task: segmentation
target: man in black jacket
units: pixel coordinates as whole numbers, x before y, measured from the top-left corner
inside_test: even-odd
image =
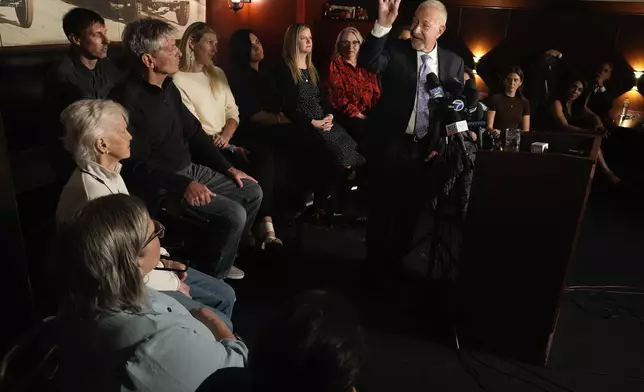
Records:
[[[262,191],[254,179],[233,167],[223,156],[203,130],[200,123],[183,104],[180,94],[169,75],[178,71],[181,53],[175,43],[173,27],[163,20],[144,18],[130,23],[126,26],[123,37],[123,44],[127,53],[140,72],[136,73],[123,85],[114,90],[113,97],[129,111],[129,130],[133,137],[131,148],[131,158],[125,161],[123,167],[123,176],[131,192],[144,198],[153,209],[159,196],[164,193],[183,198],[187,206],[210,220],[210,229],[203,241],[208,250],[204,253],[208,261],[207,272],[218,278],[243,279],[243,271],[233,266],[241,236],[249,232],[257,214],[262,198]]]
[[[55,157],[54,167],[59,181],[64,186],[75,167],[71,154],[64,150],[59,140],[63,135],[63,129],[59,117],[63,109],[75,102],[82,99],[106,99],[114,86],[122,82],[123,74],[107,57],[109,41],[104,19],[94,11],[83,8],[74,8],[63,16],[63,30],[70,43],[69,52],[54,67],[45,78],[42,107],[44,111],[43,115],[44,125],[49,133]]]
[[[380,74],[382,86],[382,96],[369,118],[369,166],[371,199],[367,237],[368,268],[379,277],[397,274],[402,258],[411,246],[412,239],[423,203],[432,196],[430,184],[435,176],[431,170],[442,147],[440,131],[429,126],[431,122],[428,109],[429,94],[426,83],[428,74],[434,73],[444,85],[456,78],[463,84],[464,72],[464,61],[454,53],[438,47],[437,40],[446,29],[447,11],[441,1],[431,0],[423,2],[416,11],[412,23],[411,40],[388,39],[391,27],[397,16],[400,0],[379,0],[378,20],[361,48],[358,61],[359,65]]]

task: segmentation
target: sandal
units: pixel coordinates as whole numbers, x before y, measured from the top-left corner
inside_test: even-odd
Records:
[[[262,250],[274,250],[281,249],[283,246],[283,242],[278,238],[274,236],[266,236],[262,242],[260,246],[261,251]]]

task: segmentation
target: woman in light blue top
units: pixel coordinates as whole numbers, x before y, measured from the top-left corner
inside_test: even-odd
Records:
[[[57,276],[61,330],[60,349],[61,357],[60,368],[63,391],[141,391],[170,392],[193,391],[214,371],[227,367],[245,367],[248,351],[244,343],[236,339],[225,324],[210,308],[188,310],[174,299],[145,285],[144,278],[157,264],[160,250],[159,238],[163,237],[164,227],[150,218],[144,205],[132,196],[116,194],[89,201],[70,224],[60,231],[56,245],[54,270]]]

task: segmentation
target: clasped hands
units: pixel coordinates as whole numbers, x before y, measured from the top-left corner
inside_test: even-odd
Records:
[[[327,116],[320,120],[312,120],[311,123],[315,128],[324,131],[329,131],[332,129],[333,125],[333,118],[334,118],[332,114],[328,114]]]
[[[216,194],[211,191],[208,187],[194,180],[189,184],[184,193],[184,197],[190,206],[197,207],[206,205],[211,202],[212,198],[216,197]],[[227,176],[231,178],[239,188],[243,187],[243,180],[246,179],[251,181],[257,183],[255,179],[244,172],[233,167],[232,167],[227,170]]]

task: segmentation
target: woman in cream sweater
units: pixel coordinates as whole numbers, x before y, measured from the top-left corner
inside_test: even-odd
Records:
[[[121,168],[120,160],[129,158],[131,136],[127,129],[128,116],[125,110],[120,104],[107,100],[81,100],[70,105],[61,113],[61,121],[65,129],[64,145],[66,150],[73,155],[77,167],[62,191],[56,211],[56,219],[60,225],[66,225],[73,220],[79,210],[91,200],[113,194],[129,194],[127,187],[119,173]],[[190,268],[186,271],[177,273],[163,269],[171,268],[181,270],[186,268],[183,264],[164,259],[157,262],[157,269],[150,270],[145,278],[146,286],[162,292],[174,298],[188,309],[199,308],[205,305],[212,307],[228,326],[233,328],[230,320],[235,300],[235,292],[227,283]],[[161,254],[167,257],[168,253],[162,247]]]
[[[184,104],[200,121],[205,132],[211,136],[214,144],[225,152],[228,159],[236,166],[247,166],[249,171],[258,181],[264,193],[264,198],[259,214],[261,220],[257,226],[257,236],[263,248],[274,248],[282,246],[282,241],[277,238],[271,217],[273,185],[272,167],[273,163],[272,157],[259,151],[263,146],[250,142],[254,146],[250,152],[242,147],[236,146],[231,143],[239,125],[239,111],[224,71],[212,63],[217,50],[217,35],[205,22],[195,22],[186,29],[180,44],[182,55],[180,62],[180,71],[173,75],[173,80],[180,92]],[[265,170],[271,164],[271,170]],[[241,140],[238,136],[233,140]]]

